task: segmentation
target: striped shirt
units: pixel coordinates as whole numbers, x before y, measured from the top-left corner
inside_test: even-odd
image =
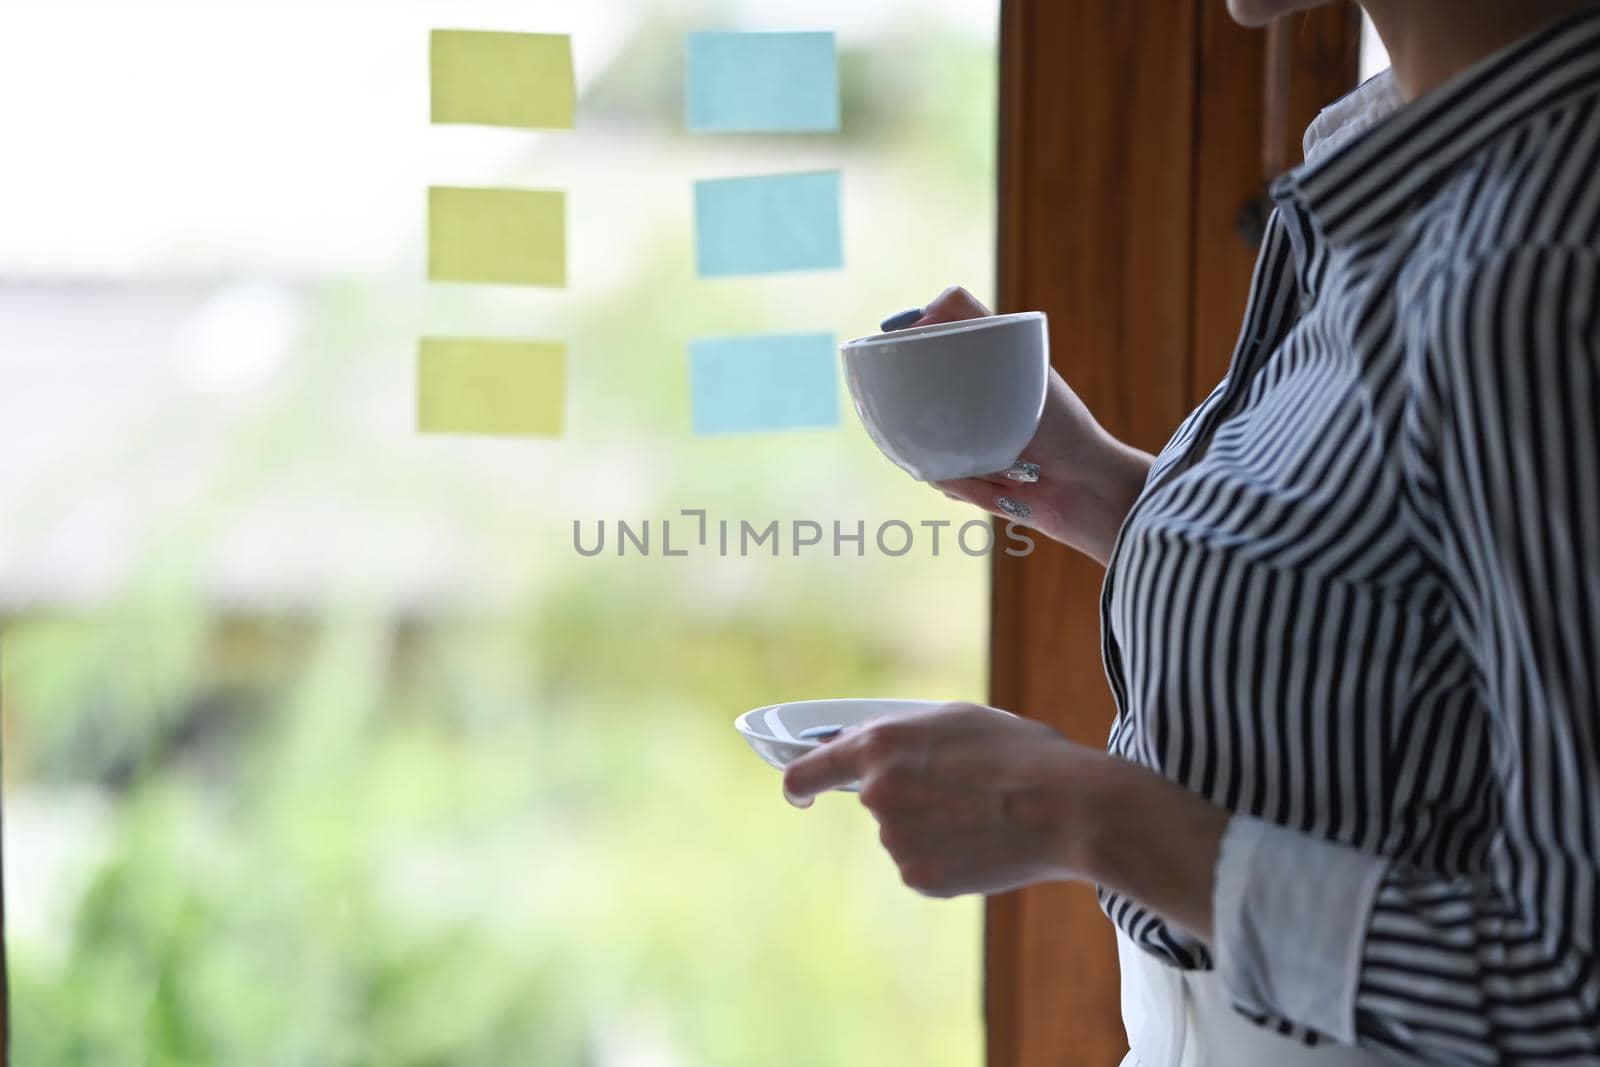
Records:
[[[1402,109],[1386,74],[1329,110],[1311,132],[1307,162],[1273,184],[1274,212],[1229,373],[1163,449],[1119,535],[1101,599],[1105,664],[1118,708],[1109,748],[1234,811],[1218,865],[1210,948],[1126,898],[1101,890],[1105,910],[1138,946],[1181,968],[1218,968],[1239,1011],[1313,1043],[1320,1034],[1411,1063],[1600,1063],[1600,171],[1600,9],[1546,28]]]

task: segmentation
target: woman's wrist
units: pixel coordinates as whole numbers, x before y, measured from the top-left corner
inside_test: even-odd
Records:
[[[1056,815],[1063,830],[1059,863],[1069,877],[1102,885],[1135,900],[1203,940],[1211,940],[1214,876],[1221,843],[1231,813],[1145,769],[1111,755],[1096,754],[1097,758],[1072,769],[1062,791],[1063,810]]]
[[[1150,455],[1100,430],[1082,461],[1073,463],[1060,484],[1062,496],[1061,513],[1068,518],[1068,528],[1062,531],[1059,539],[1105,565],[1108,561],[1117,536],[1130,510],[1141,492],[1153,461]]]

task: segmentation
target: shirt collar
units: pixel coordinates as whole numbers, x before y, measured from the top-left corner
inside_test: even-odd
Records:
[[[1303,141],[1303,155],[1307,164],[1317,163],[1399,110],[1405,104],[1392,70],[1385,70],[1323,110],[1305,131]]]
[[[1403,105],[1391,71],[1377,76],[1324,111],[1305,133],[1306,162],[1275,181],[1271,191],[1278,202],[1295,201],[1314,218],[1329,242],[1340,243],[1390,222],[1466,159],[1536,115],[1568,99],[1600,91],[1600,8],[1565,19],[1486,59],[1408,105]]]

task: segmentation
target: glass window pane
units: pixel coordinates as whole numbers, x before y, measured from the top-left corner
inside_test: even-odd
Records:
[[[0,695],[4,709],[6,900],[18,1061],[33,1067],[102,1063],[479,1065],[977,1063],[981,1054],[981,903],[925,901],[901,885],[868,817],[845,795],[797,813],[730,725],[740,711],[781,700],[851,695],[983,699],[987,564],[955,538],[972,514],[901,475],[868,442],[840,390],[838,428],[694,436],[688,360],[692,340],[758,333],[854,334],[958,281],[992,298],[997,6],[992,0],[451,2],[11,0],[0,13],[0,119],[11,147],[0,178],[0,298]],[[700,29],[836,31],[844,119],[838,134],[690,134],[683,129],[683,34]],[[843,176],[843,268],[703,280],[695,275],[692,184],[701,179],[835,169]],[[560,438],[418,435],[416,350],[422,336],[513,338],[566,344],[566,402]],[[436,27],[571,34],[579,95],[573,131],[429,125],[428,38]],[[427,283],[426,208],[429,185],[558,189],[566,194],[566,288]],[[779,550],[745,543],[776,521]]]

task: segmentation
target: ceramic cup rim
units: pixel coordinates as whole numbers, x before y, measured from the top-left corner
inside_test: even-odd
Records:
[[[1045,318],[1045,313],[1040,311],[1027,311],[1000,315],[994,315],[919,326],[897,331],[868,335],[845,342],[842,347],[847,350],[857,350],[891,346],[920,339],[948,336],[988,329],[995,329]]]

